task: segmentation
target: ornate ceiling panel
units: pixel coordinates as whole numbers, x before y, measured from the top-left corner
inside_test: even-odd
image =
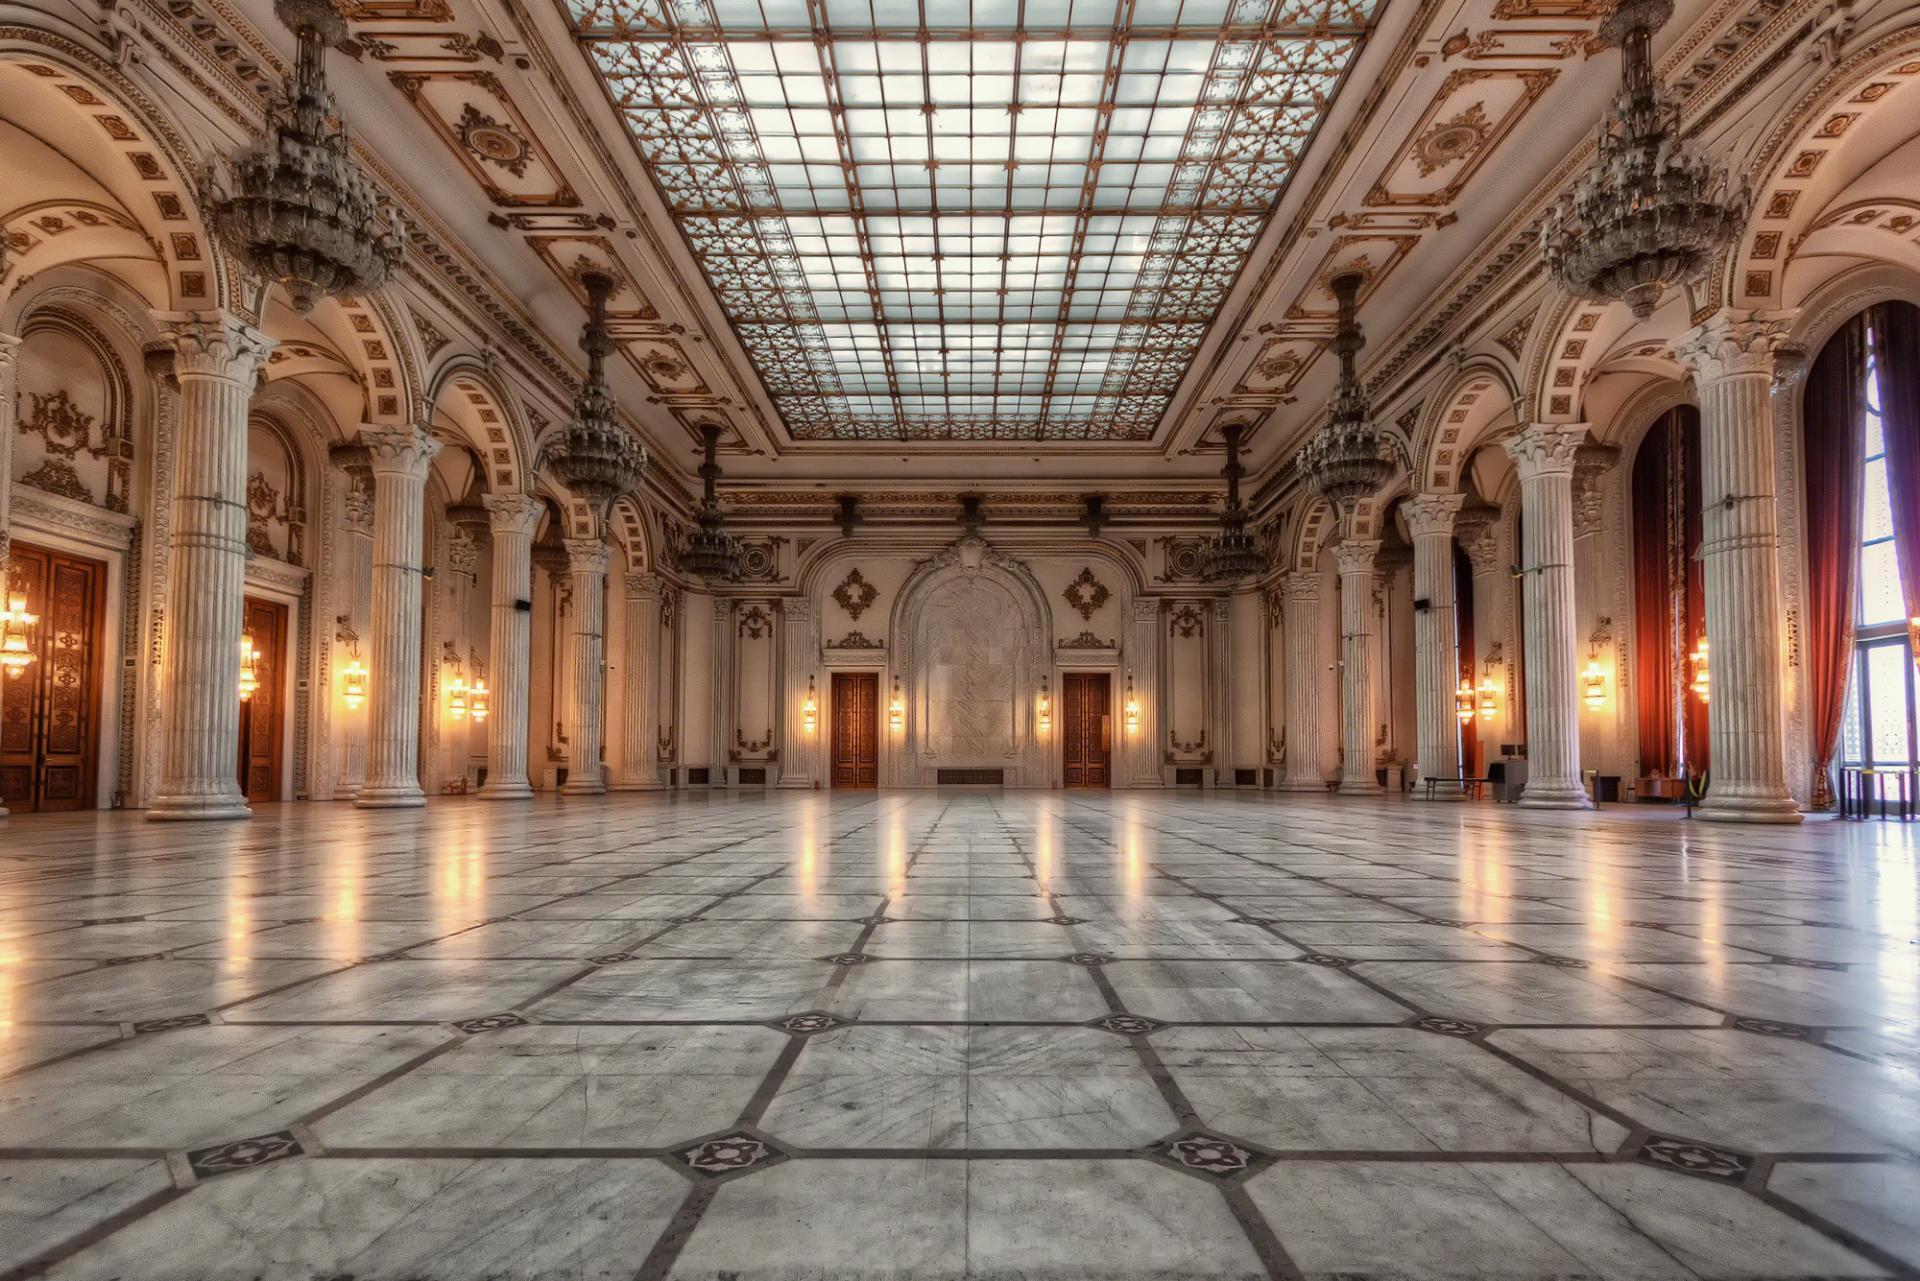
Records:
[[[1372,24],[1376,0],[989,0],[917,9],[883,0],[565,0],[575,33],[789,430],[796,439],[1146,440],[1154,432]]]

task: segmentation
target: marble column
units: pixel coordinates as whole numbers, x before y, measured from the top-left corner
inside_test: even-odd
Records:
[[[1415,687],[1418,764],[1422,778],[1443,779],[1461,776],[1459,724],[1455,707],[1455,692],[1459,678],[1452,528],[1455,516],[1463,504],[1465,494],[1425,494],[1405,502],[1401,508],[1413,540],[1415,615]],[[1465,795],[1458,787],[1437,786],[1429,793],[1434,799],[1459,800]]]
[[[13,439],[16,431],[17,375],[17,357],[21,340],[17,337],[0,332],[0,607],[4,607],[10,551],[10,506]],[[0,803],[0,818],[6,818],[10,812]]]
[[[661,790],[657,767],[657,717],[654,694],[659,682],[658,652],[664,582],[653,573],[628,573],[625,578],[624,652],[625,659],[622,683],[621,764],[614,790]]]
[[[1777,351],[1794,313],[1726,309],[1681,339],[1676,353],[1693,371],[1701,408],[1702,558],[1712,697],[1709,704],[1710,782],[1699,816],[1714,821],[1793,823],[1802,819],[1787,787],[1783,719],[1783,648],[1773,424],[1770,400]]]
[[[172,571],[166,609],[169,622],[163,685],[165,701],[160,785],[147,815],[154,819],[241,818],[250,813],[236,773],[240,706],[238,691],[246,558],[247,413],[257,374],[274,341],[223,311],[173,314],[161,320],[173,345],[180,393],[171,520]]]
[[[1505,445],[1516,462],[1521,484],[1522,547],[1521,554],[1525,657],[1525,709],[1529,774],[1519,804],[1538,808],[1584,809],[1590,806],[1580,775],[1578,652],[1573,554],[1572,480],[1576,455],[1586,433],[1586,424],[1534,423]]]
[[[339,463],[347,482],[342,498],[342,518],[336,562],[339,575],[339,612],[335,615],[336,639],[339,643],[337,667],[365,657],[371,611],[373,496],[371,469],[366,466],[362,446],[340,447],[359,451],[359,460]],[[345,712],[336,720],[338,747],[334,799],[351,799],[364,783],[366,768],[367,716],[364,702],[360,708]]]
[[[418,429],[398,431],[361,431],[359,441],[368,447],[375,492],[372,593],[370,625],[367,776],[353,803],[362,808],[419,807],[426,802],[419,783],[421,650],[422,644],[422,570],[425,482],[429,466],[441,445]]]
[[[569,539],[565,541],[573,594],[572,628],[568,642],[569,687],[566,708],[566,726],[569,745],[569,775],[559,790],[563,795],[588,795],[606,792],[601,750],[604,690],[604,602],[609,550],[600,539]]]
[[[1343,763],[1339,795],[1379,795],[1384,790],[1374,776],[1375,730],[1373,711],[1373,572],[1380,541],[1347,539],[1333,550],[1340,578],[1341,616],[1341,736]]]
[[[1279,791],[1322,792],[1326,789],[1321,767],[1320,699],[1326,674],[1320,647],[1320,580],[1311,572],[1293,572],[1282,581],[1283,621],[1286,769]]]
[[[540,498],[520,493],[484,494],[492,541],[492,573],[490,619],[490,665],[493,670],[492,709],[487,725],[487,778],[476,794],[483,799],[526,799],[533,795],[528,774],[530,653],[531,611],[520,607],[531,602],[531,538],[545,508]]]
[[[781,601],[781,624],[784,653],[777,685],[786,708],[782,722],[783,745],[778,762],[777,787],[809,790],[817,786],[816,778],[825,772],[821,746],[830,732],[830,675],[819,669],[822,658],[818,624],[810,600],[799,596]],[[810,676],[815,678],[816,724],[810,732],[804,724],[804,705]]]

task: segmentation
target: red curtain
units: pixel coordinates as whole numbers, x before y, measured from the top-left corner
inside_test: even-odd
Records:
[[[1854,636],[1855,588],[1860,532],[1860,490],[1863,454],[1866,317],[1864,313],[1851,319],[1828,341],[1812,364],[1804,385],[1802,437],[1807,503],[1808,623],[1806,634],[1816,806],[1831,802],[1830,770],[1843,721]]]
[[[1920,309],[1902,301],[1873,306],[1867,314],[1877,371],[1898,561],[1906,611],[1909,619],[1920,618]]]
[[[1680,769],[1671,676],[1674,647],[1669,567],[1668,496],[1672,414],[1653,424],[1642,440],[1631,471],[1631,521],[1634,613],[1634,675],[1637,692],[1638,753],[1643,776],[1674,777]]]
[[[1632,474],[1632,546],[1638,743],[1642,771],[1670,778],[1708,770],[1707,705],[1683,690],[1691,679],[1689,656],[1705,631],[1704,572],[1698,555],[1703,536],[1699,416],[1694,406],[1680,406],[1669,412],[1646,433],[1636,454]]]

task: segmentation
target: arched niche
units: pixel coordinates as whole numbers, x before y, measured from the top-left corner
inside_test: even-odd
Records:
[[[1050,670],[1051,613],[1044,593],[1024,564],[969,536],[923,562],[901,590],[890,625],[893,666],[906,706],[900,749],[892,754],[893,785],[926,786],[939,782],[941,770],[1000,770],[1008,786],[1044,786],[1048,783],[1046,746],[1037,736],[1036,701],[1041,676]]]

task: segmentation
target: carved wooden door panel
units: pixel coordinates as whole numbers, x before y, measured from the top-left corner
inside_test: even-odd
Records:
[[[8,591],[26,595],[28,610],[40,616],[28,637],[34,659],[21,676],[0,681],[0,793],[8,809],[21,813],[77,810],[95,807],[99,737],[100,656],[107,573],[104,563],[14,542],[8,569]]]
[[[834,673],[832,677],[831,718],[832,747],[831,786],[838,788],[875,788],[878,782],[879,707],[878,705],[878,673]]]
[[[1068,673],[1062,679],[1062,713],[1064,763],[1063,786],[1071,788],[1105,788],[1111,786],[1110,677],[1103,673]]]
[[[281,800],[281,774],[284,715],[285,654],[288,608],[280,603],[248,597],[244,601],[243,634],[253,641],[258,689],[242,704],[237,762],[239,784],[250,803]]]

